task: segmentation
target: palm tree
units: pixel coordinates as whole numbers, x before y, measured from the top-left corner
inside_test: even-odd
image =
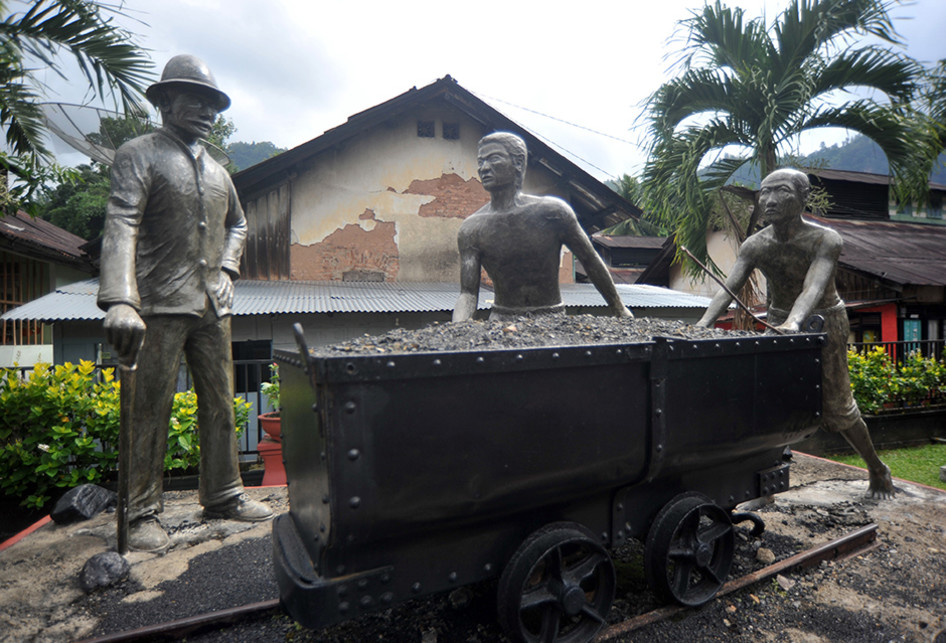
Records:
[[[908,163],[916,130],[904,107],[915,92],[920,66],[907,57],[882,46],[856,43],[855,36],[870,34],[891,45],[900,43],[888,13],[895,0],[791,0],[770,26],[761,18],[746,20],[743,9],[730,9],[717,0],[680,23],[688,40],[679,64],[682,74],[660,87],[648,101],[652,146],[644,174],[646,206],[675,231],[678,246],[686,246],[700,259],[706,259],[706,228],[715,192],[729,181],[737,170],[749,164],[764,177],[791,148],[801,132],[823,127],[842,127],[864,134],[882,147],[896,176]],[[851,98],[838,105],[839,91],[866,87],[883,98]],[[745,229],[736,232],[739,238],[752,233],[759,222],[756,208]],[[695,265],[688,261],[689,271],[699,272]],[[741,193],[752,198],[752,190]]]
[[[42,89],[36,73],[45,68],[65,77],[59,56],[66,53],[73,58],[89,87],[90,95],[103,99],[111,99],[126,112],[140,111],[140,97],[151,74],[152,63],[143,51],[131,42],[131,34],[113,23],[117,9],[94,0],[35,0],[25,12],[9,13],[7,0],[0,0],[0,104],[0,125],[4,132],[7,150],[0,153],[0,173],[13,175],[19,180],[8,190],[0,190],[0,206],[7,210],[20,206],[29,207],[37,190],[46,179],[57,173],[51,155],[44,142],[46,129],[39,105]],[[28,65],[39,65],[39,70]]]

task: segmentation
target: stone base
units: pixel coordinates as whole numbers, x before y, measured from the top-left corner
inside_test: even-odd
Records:
[[[875,449],[891,449],[925,445],[935,438],[946,438],[946,408],[919,408],[915,410],[863,416],[869,430]],[[791,449],[814,455],[855,453],[853,449],[840,434],[819,430],[809,438],[793,445]]]

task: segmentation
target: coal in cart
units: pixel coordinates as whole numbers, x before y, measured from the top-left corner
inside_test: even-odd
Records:
[[[727,577],[734,553],[733,509],[740,503],[789,489],[789,466],[783,456],[785,447],[814,433],[821,415],[821,335],[757,336],[702,340],[663,339],[623,345],[583,345],[522,349],[318,357],[306,348],[298,327],[299,353],[277,351],[282,383],[283,451],[288,480],[290,511],[274,520],[274,560],[281,601],[290,615],[305,626],[319,628],[409,599],[498,577],[497,616],[510,637],[525,640],[589,640],[604,621],[615,593],[615,571],[608,551],[633,538],[644,542],[644,568],[650,586],[663,599],[696,606],[712,599]]]

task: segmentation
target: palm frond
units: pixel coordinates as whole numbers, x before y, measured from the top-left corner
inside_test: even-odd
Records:
[[[842,52],[831,60],[814,75],[813,96],[837,90],[865,87],[879,91],[896,102],[906,102],[913,98],[918,88],[917,81],[923,68],[914,60],[887,50],[871,48]]]
[[[102,12],[110,9],[99,3],[88,0],[39,0],[25,14],[8,16],[0,26],[3,38],[13,42],[24,52],[36,58],[53,71],[63,75],[57,56],[66,51],[73,57],[90,88],[100,98],[114,97],[116,93],[123,110],[130,111],[141,106],[141,99],[145,86],[153,77],[152,64],[144,51],[131,42],[131,34],[115,25],[110,17],[106,18]]]

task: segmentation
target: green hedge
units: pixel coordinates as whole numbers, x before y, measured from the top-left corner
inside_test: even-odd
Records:
[[[17,368],[0,369],[0,477],[0,492],[20,499],[20,504],[27,507],[42,507],[61,491],[86,482],[97,483],[111,477],[116,468],[119,421],[120,385],[110,367],[98,372],[93,362],[82,361],[77,365],[69,363],[52,367],[38,363],[25,379],[21,378]],[[193,389],[175,395],[169,430],[168,450],[165,459],[165,470],[195,468],[199,463],[199,446],[197,442],[197,399]],[[248,418],[251,405],[240,398],[235,398],[236,432],[241,431]]]
[[[891,407],[911,407],[946,402],[946,365],[944,361],[924,357],[917,351],[909,353],[902,364],[898,366],[882,347],[878,346],[863,353],[849,349],[848,358],[852,391],[862,413],[874,414]]]

